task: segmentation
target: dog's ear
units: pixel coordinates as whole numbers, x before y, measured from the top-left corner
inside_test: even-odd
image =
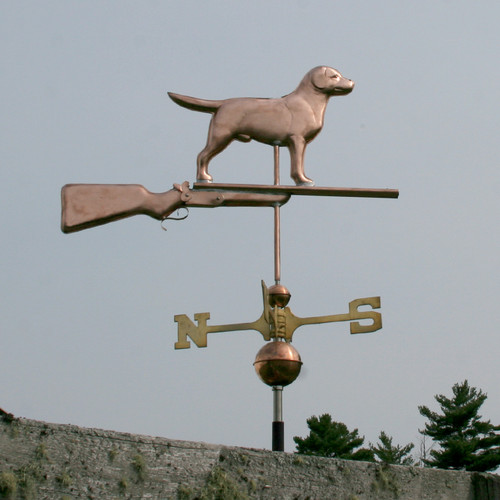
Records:
[[[337,72],[333,69],[329,67],[326,67],[318,67],[314,69],[311,76],[311,80],[314,86],[320,90],[326,88],[329,84],[330,78],[331,78],[337,75]]]

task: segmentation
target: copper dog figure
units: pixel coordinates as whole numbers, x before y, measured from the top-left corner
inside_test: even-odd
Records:
[[[208,133],[207,144],[197,157],[197,182],[212,182],[212,177],[208,172],[209,161],[228,146],[234,140],[248,142],[253,139],[259,142],[276,146],[283,146],[289,148],[291,163],[291,177],[297,185],[314,185],[313,181],[304,175],[304,156],[306,145],[314,139],[323,127],[325,110],[330,96],[349,94],[353,90],[354,82],[345,78],[335,69],[323,65],[312,69],[304,77],[295,91],[280,98],[235,98],[223,100],[206,100],[168,92],[170,98],[179,105],[189,109],[213,114]]]

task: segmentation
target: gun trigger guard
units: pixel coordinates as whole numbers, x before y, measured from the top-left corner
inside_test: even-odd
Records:
[[[164,217],[161,221],[161,228],[165,231],[167,231],[167,228],[163,225],[164,221],[168,220],[179,221],[183,220],[187,218],[189,214],[189,209],[186,207],[179,207],[176,212],[178,214],[181,209],[186,211],[186,214],[182,216],[175,217],[171,216]]]

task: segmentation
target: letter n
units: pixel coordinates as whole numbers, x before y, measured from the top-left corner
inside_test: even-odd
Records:
[[[198,325],[196,325],[184,314],[174,316],[174,321],[178,323],[178,340],[175,344],[175,349],[183,349],[190,348],[190,343],[187,339],[188,336],[198,347],[207,347],[207,327],[206,323],[209,318],[210,320],[210,313],[195,313],[194,318]]]

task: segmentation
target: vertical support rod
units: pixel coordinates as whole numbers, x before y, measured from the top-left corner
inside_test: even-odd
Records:
[[[275,280],[275,284],[279,284],[281,279],[281,254],[280,231],[280,206],[276,205],[274,208],[274,262]],[[274,148],[274,185],[279,185],[280,180],[279,163],[279,146],[275,145]]]
[[[272,386],[273,396],[273,411],[272,434],[272,451],[284,451],[284,429],[282,401],[283,386]]]
[[[283,386],[272,386],[273,396],[273,411],[272,434],[272,451],[284,451],[284,426],[283,417],[282,398]],[[280,232],[280,205],[274,206],[274,259],[275,283],[279,285],[281,278],[281,255]],[[280,182],[279,159],[279,146],[274,145],[274,184],[278,186]],[[273,341],[279,341],[276,337]]]
[[[274,185],[279,185],[280,181],[279,159],[280,157],[279,146],[275,145],[274,148]]]

